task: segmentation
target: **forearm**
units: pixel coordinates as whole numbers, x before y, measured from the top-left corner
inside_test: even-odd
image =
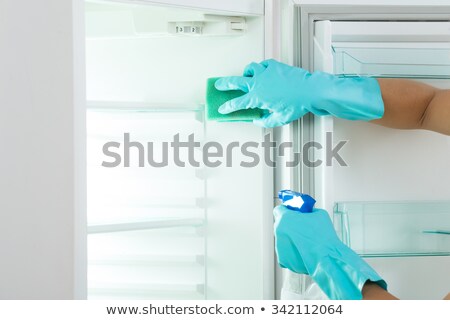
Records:
[[[419,82],[401,79],[378,79],[382,94],[385,110],[384,116],[381,119],[373,120],[374,123],[393,128],[404,129],[424,129],[450,135],[450,90],[441,90]]]
[[[392,295],[388,292],[379,286],[378,284],[368,281],[364,286],[362,290],[363,300],[398,300],[398,298]]]

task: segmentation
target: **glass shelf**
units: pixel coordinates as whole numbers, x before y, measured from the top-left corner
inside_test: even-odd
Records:
[[[106,254],[102,255],[97,255],[94,257],[88,259],[90,265],[102,265],[113,266],[117,265],[138,266],[151,266],[155,265],[170,266],[181,266],[192,265],[205,266],[205,256],[200,254],[190,254],[192,255],[182,254],[175,255],[163,254],[156,255],[154,254],[139,255],[123,254]]]
[[[86,107],[90,117],[96,119],[93,117],[110,117],[106,119],[112,121],[117,120],[117,116],[121,121],[132,120],[136,120],[137,117],[142,120],[144,116],[146,121],[156,121],[167,120],[171,121],[176,120],[194,120],[202,122],[203,121],[204,105],[196,104],[176,105],[178,104],[154,104],[141,102],[109,101],[87,101]],[[100,113],[101,114],[96,116],[96,113]]]
[[[132,231],[147,230],[165,228],[188,227],[200,227],[204,224],[204,220],[199,218],[181,218],[163,219],[159,218],[161,219],[157,219],[146,221],[136,222],[94,225],[88,226],[88,234],[105,233]]]
[[[89,288],[89,299],[99,299],[103,300],[108,299],[119,299],[123,300],[128,299],[184,299],[182,300],[204,299],[205,285],[201,283],[190,283],[186,284],[182,283],[167,284],[151,283],[137,283],[133,284],[111,283],[93,283]]]
[[[339,75],[354,76],[367,76],[393,78],[443,79],[450,79],[450,48],[412,47],[373,47],[333,46],[334,58],[335,74]]]
[[[450,202],[410,202],[344,202],[336,203],[334,207],[334,224],[337,232],[343,242],[363,257],[390,257],[413,256],[450,256]]]

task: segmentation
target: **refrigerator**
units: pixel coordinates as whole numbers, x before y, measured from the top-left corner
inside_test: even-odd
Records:
[[[207,121],[205,117],[205,90],[208,77],[241,75],[246,64],[271,58],[312,71],[323,71],[349,77],[360,76],[415,79],[440,88],[450,88],[450,4],[444,1],[298,0],[77,0],[58,4],[46,0],[31,6],[25,19],[2,19],[7,47],[2,81],[11,89],[1,94],[6,106],[24,105],[31,108],[7,108],[1,130],[14,157],[2,159],[2,209],[10,213],[1,225],[2,273],[2,298],[117,299],[326,299],[310,278],[278,268],[274,248],[272,208],[278,204],[277,194],[282,188],[308,193],[317,200],[316,207],[328,210],[340,239],[364,258],[387,281],[390,292],[402,299],[441,299],[450,289],[450,190],[450,139],[440,134],[417,130],[404,131],[380,127],[375,124],[308,115],[286,126],[266,130],[248,123]],[[224,147],[220,165],[189,163],[189,151],[181,149],[182,166],[170,148],[175,138],[187,142],[190,136],[197,142],[192,152],[196,159],[204,159],[205,143]],[[327,146],[333,146],[345,141],[340,153],[346,165],[326,160]],[[265,140],[290,146],[281,154],[271,147],[267,153],[260,147]],[[241,151],[245,143],[259,146],[251,149],[260,161],[249,164],[249,156]],[[21,13],[20,5],[5,1],[11,18]],[[18,147],[31,140],[35,158]],[[291,168],[284,164],[299,155],[304,161]],[[319,143],[322,148],[303,148],[311,142]],[[168,151],[168,164],[163,166],[166,147]],[[324,162],[318,166],[306,165],[317,160]]]
[[[392,293],[404,299],[440,299],[450,288],[450,249],[449,226],[450,194],[446,183],[450,180],[450,150],[448,137],[431,132],[394,130],[367,123],[308,115],[289,125],[271,130],[259,128],[248,123],[218,123],[204,120],[205,79],[209,77],[239,75],[248,62],[271,58],[312,71],[323,71],[344,76],[362,76],[415,79],[442,88],[450,88],[450,37],[449,6],[420,5],[404,1],[377,3],[366,1],[305,2],[301,1],[95,1],[86,3],[86,67],[88,152],[87,182],[88,232],[88,298],[258,299],[313,299],[326,298],[307,276],[297,275],[277,267],[274,252],[271,209],[277,204],[277,190],[292,189],[310,194],[318,200],[316,206],[328,211],[342,240],[366,259],[386,280]],[[241,167],[242,154],[232,154],[229,165],[212,168],[204,165],[196,168],[183,167],[147,168],[137,161],[129,167],[106,168],[98,166],[103,156],[101,146],[107,141],[124,142],[124,131],[137,140],[154,142],[154,155],[161,155],[162,149],[156,145],[179,133],[186,138],[191,132],[200,142],[216,141],[223,145],[262,141],[267,133],[276,143],[289,142],[293,145],[283,157],[271,150],[277,165],[273,168],[262,162],[251,168]],[[325,161],[327,145],[345,141],[342,154],[345,164]],[[309,166],[304,163],[292,168],[283,165],[283,158],[292,158],[297,152],[311,160],[323,160],[323,165]],[[302,149],[310,141],[322,144],[323,148]]]

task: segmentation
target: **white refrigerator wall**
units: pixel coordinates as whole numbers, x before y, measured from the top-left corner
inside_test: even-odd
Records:
[[[343,120],[334,120],[334,141],[348,140],[340,155],[347,161],[348,167],[334,166],[333,197],[338,201],[389,201],[408,200],[419,201],[442,200],[450,200],[450,193],[448,189],[448,181],[450,181],[450,138],[440,134],[424,131],[406,131],[390,129],[371,124],[351,122]]]
[[[47,0],[26,2],[7,0],[0,2],[0,133],[2,149],[0,160],[0,257],[0,299],[70,299],[74,297],[74,115],[72,20],[73,9],[71,1],[57,1]]]
[[[206,78],[216,76],[240,74],[248,61],[261,59],[261,39],[252,44],[252,38],[242,37],[237,37],[224,41],[222,37],[181,37],[175,41],[171,36],[151,39],[145,38],[114,40],[105,39],[97,40],[87,39],[87,94],[88,100],[113,101],[147,101],[155,105],[160,104],[175,104],[185,106],[204,103],[204,96],[206,85]],[[258,21],[249,21],[250,27]]]

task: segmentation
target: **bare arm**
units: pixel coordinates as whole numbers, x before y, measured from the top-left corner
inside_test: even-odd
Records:
[[[363,300],[398,300],[398,298],[392,295],[382,288],[375,283],[369,281],[364,284],[364,285],[362,289]]]
[[[364,284],[364,285],[362,289],[363,300],[398,300],[398,298],[394,296],[379,286],[375,283],[369,281]],[[450,300],[450,293],[445,297],[444,296],[443,300]]]
[[[372,121],[375,123],[392,128],[405,129],[422,129],[434,131],[444,134],[450,135],[450,90],[441,90],[425,84],[410,80],[398,79],[378,79],[385,107],[385,113],[383,118]]]

